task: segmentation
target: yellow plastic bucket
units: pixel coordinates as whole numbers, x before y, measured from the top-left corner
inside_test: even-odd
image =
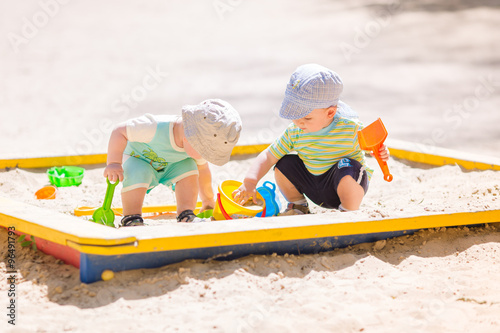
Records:
[[[213,211],[213,216],[215,220],[222,220],[244,218],[250,218],[263,211],[265,207],[255,205],[247,206],[242,206],[232,200],[232,192],[241,186],[243,183],[232,180],[227,180],[220,183],[218,190],[219,190],[217,202]],[[264,198],[257,192],[257,198],[263,202],[265,202]]]

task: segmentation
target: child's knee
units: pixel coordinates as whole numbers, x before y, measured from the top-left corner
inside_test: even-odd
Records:
[[[362,198],[365,194],[363,186],[356,181],[352,176],[348,175],[345,175],[340,181],[337,188],[337,191],[340,192],[344,191],[351,192],[354,194],[361,195]]]
[[[345,175],[341,180],[338,185],[337,192],[342,205],[345,209],[350,210],[357,210],[361,204],[365,193],[364,189],[351,175]]]
[[[194,175],[187,176],[181,179],[174,183],[172,187],[175,193],[179,193],[183,194],[187,196],[189,194],[197,196],[199,191],[199,181],[198,183],[199,178],[198,174],[194,174]]]

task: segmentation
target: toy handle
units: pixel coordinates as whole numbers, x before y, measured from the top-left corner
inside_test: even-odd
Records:
[[[273,183],[269,181],[265,181],[263,184],[263,186],[264,186],[271,189],[273,191],[277,190],[276,189],[276,185]]]
[[[221,211],[222,214],[226,220],[231,220],[232,218],[228,215],[223,206],[221,202],[220,193],[217,193],[217,201],[216,203]]]
[[[384,180],[388,182],[391,182],[393,179],[393,177],[389,170],[387,163],[381,159],[379,151],[380,147],[380,145],[379,145],[373,150],[373,154],[377,161],[384,175]]]
[[[393,178],[392,174],[390,174],[389,169],[386,163],[384,161],[384,165],[382,166],[381,167],[382,170],[384,175],[384,180],[388,181],[386,182],[390,182],[394,179]]]
[[[120,182],[118,181],[114,182],[116,183],[111,183],[108,178],[106,178],[108,186],[106,191],[105,198],[103,204],[103,209],[108,210],[111,208],[112,200],[113,200],[114,192],[116,185]]]

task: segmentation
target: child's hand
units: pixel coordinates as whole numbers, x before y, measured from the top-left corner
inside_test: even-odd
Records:
[[[390,155],[388,150],[386,146],[384,145],[382,145],[379,150],[379,154],[380,156],[383,161],[388,161]],[[370,154],[371,156],[375,156],[374,155],[371,151]]]
[[[383,161],[388,161],[390,155],[388,150],[386,146],[384,145],[382,145],[379,150],[379,152],[380,156]]]
[[[253,201],[256,205],[257,204],[256,199],[256,184],[252,182],[248,181],[245,180],[241,186],[232,193],[233,199],[235,202],[241,205],[245,204],[252,196]]]
[[[109,181],[114,183],[118,180],[123,182],[123,169],[121,164],[117,163],[112,163],[108,165],[107,165],[105,169],[104,170],[104,177],[109,179]]]

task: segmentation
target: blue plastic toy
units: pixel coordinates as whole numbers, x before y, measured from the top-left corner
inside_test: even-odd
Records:
[[[277,199],[276,186],[273,182],[265,181],[261,187],[257,188],[257,190],[261,196],[265,199],[265,217],[273,216],[277,216],[281,209],[281,202]],[[261,217],[263,212],[259,212],[261,213],[256,214],[257,217]]]

